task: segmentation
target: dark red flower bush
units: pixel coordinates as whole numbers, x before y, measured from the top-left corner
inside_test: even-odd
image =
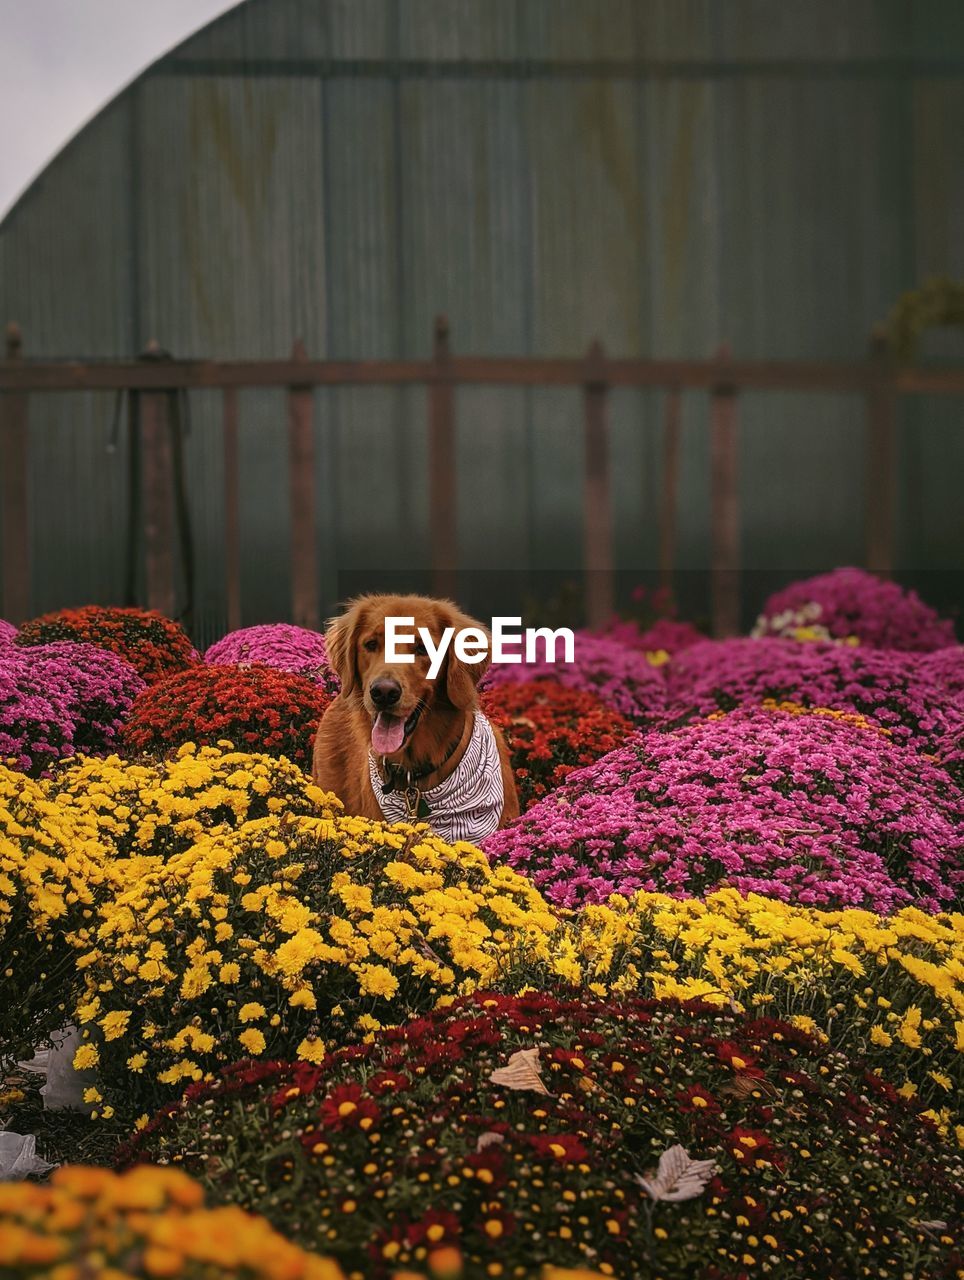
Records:
[[[554,681],[540,681],[498,685],[485,691],[482,698],[482,708],[491,721],[502,729],[508,743],[521,806],[523,810],[558,785],[575,769],[591,763],[618,745],[634,728],[631,721],[588,692],[566,687]]]
[[[330,699],[315,685],[304,677],[263,666],[197,666],[155,683],[136,699],[123,735],[127,751],[162,756],[189,742],[209,746],[228,741],[237,749],[277,756],[284,755],[305,769],[309,768],[314,734]]]
[[[519,997],[477,995],[332,1054],[319,1065],[244,1062],[188,1088],[183,1100],[156,1118],[121,1154],[121,1164],[145,1159],[177,1163],[202,1180],[213,1197],[260,1212],[289,1237],[332,1254],[347,1272],[379,1280],[422,1263],[428,1248],[449,1246],[462,1252],[465,1279],[535,1274],[541,1264],[583,1267],[622,1277],[659,1276],[669,1280],[734,1280],[763,1272],[809,1280],[818,1276],[951,1277],[961,1265],[964,1165],[960,1153],[874,1074],[781,1021],[748,1019],[708,1006],[535,994]]]
[[[187,635],[177,623],[154,611],[147,611],[135,608],[85,606],[80,608],[61,610],[43,615],[24,624],[16,635],[16,643],[23,645],[43,644],[63,640],[88,643],[111,651],[129,662],[146,682],[150,683],[172,672],[186,668],[200,660]]]

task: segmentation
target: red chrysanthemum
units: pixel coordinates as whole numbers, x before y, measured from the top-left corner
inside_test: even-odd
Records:
[[[332,1130],[351,1128],[371,1129],[379,1115],[379,1108],[371,1098],[366,1096],[360,1086],[353,1084],[348,1084],[334,1088],[319,1107],[318,1115],[323,1129]]]
[[[576,1163],[586,1160],[589,1155],[587,1148],[579,1138],[571,1134],[538,1134],[529,1136],[528,1142],[541,1156],[569,1163]]]
[[[128,751],[163,755],[188,742],[210,745],[229,740],[236,748],[287,757],[305,768],[309,766],[315,730],[328,704],[327,696],[311,682],[299,676],[255,665],[248,667],[198,666],[155,683],[136,699],[123,734]]]
[[[485,714],[505,733],[522,809],[558,785],[574,770],[589,764],[617,746],[634,729],[631,722],[591,693],[568,687],[551,680],[497,684],[483,692],[482,705]]]

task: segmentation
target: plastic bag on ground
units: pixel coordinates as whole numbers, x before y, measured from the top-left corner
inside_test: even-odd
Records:
[[[91,1107],[83,1101],[84,1090],[95,1083],[95,1074],[92,1070],[77,1071],[73,1066],[73,1057],[82,1040],[80,1033],[76,1027],[69,1025],[51,1036],[49,1048],[42,1049],[29,1061],[16,1064],[23,1070],[46,1074],[46,1083],[40,1090],[45,1110],[53,1111],[68,1110],[89,1114]]]
[[[0,1181],[20,1181],[31,1175],[43,1175],[56,1166],[36,1155],[36,1139],[31,1135],[23,1135],[3,1130],[0,1134]]]

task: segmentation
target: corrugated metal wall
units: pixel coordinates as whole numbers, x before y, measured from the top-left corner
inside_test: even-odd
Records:
[[[28,355],[134,355],[151,336],[181,356],[283,356],[300,336],[311,353],[339,357],[427,355],[435,313],[449,314],[455,348],[466,353],[575,355],[597,336],[611,353],[703,357],[725,340],[744,357],[857,358],[898,293],[932,273],[964,274],[964,6],[957,0],[825,0],[779,5],[763,0],[249,0],[157,63],[67,146],[0,226],[0,318],[22,323]],[[466,389],[459,393],[460,556],[467,569],[573,570],[580,562],[581,406],[577,393]],[[755,395],[742,400],[745,562],[773,575],[861,559],[863,407],[847,397]],[[317,394],[322,594],[332,604],[348,572],[422,570],[427,563],[424,394],[347,388]],[[124,445],[110,453],[111,398],[33,399],[34,608],[117,598],[122,591],[126,502]],[[959,476],[964,457],[962,404],[933,402],[906,407],[901,434],[900,564],[911,570],[959,570],[964,531]],[[284,397],[267,393],[241,396],[244,620],[285,617],[288,607]],[[654,565],[659,484],[659,397],[620,392],[611,402],[618,565],[630,576]],[[189,472],[200,570],[197,624],[202,641],[223,628],[220,413],[216,395],[193,396]],[[694,573],[708,564],[706,401],[685,397],[679,560]]]

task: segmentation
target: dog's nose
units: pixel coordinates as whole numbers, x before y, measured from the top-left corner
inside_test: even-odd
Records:
[[[389,678],[382,678],[373,682],[369,689],[372,701],[377,708],[385,710],[395,705],[399,700],[402,692],[400,684],[396,680]]]

